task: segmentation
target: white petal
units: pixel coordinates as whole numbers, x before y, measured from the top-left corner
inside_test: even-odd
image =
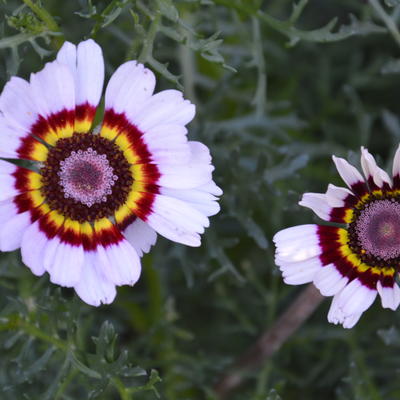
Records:
[[[391,180],[389,176],[385,171],[378,167],[374,158],[368,151],[368,150],[361,146],[361,163],[366,179],[371,177],[376,185],[380,188],[382,188],[384,183],[386,183],[391,187]]]
[[[363,312],[371,306],[377,295],[377,291],[369,288],[363,285],[358,279],[354,279],[341,291],[335,296],[337,299],[337,307],[342,310],[344,316],[346,316],[354,314],[358,314]]]
[[[191,121],[195,114],[195,106],[188,101],[184,99],[182,93],[176,90],[165,90],[154,95],[146,101],[132,122],[135,123],[142,132],[146,132],[158,125],[174,124],[185,125]]]
[[[11,214],[6,222],[1,224],[0,231],[0,251],[11,251],[15,250],[21,246],[22,237],[24,232],[31,224],[31,218],[30,213],[31,212],[27,211],[16,215]]]
[[[332,263],[328,265],[324,266],[315,274],[314,280],[314,284],[320,291],[322,295],[327,296],[333,296],[345,287],[348,282],[348,277],[343,276]]]
[[[79,43],[77,47],[69,42],[65,42],[57,55],[57,61],[61,64],[66,65],[70,71],[74,79],[76,98],[76,105],[80,105],[88,103],[96,108],[100,100],[104,81],[104,62],[101,48],[91,39]]]
[[[8,175],[12,174],[16,171],[17,167],[13,164],[9,162],[2,160],[0,160],[0,175]],[[1,185],[1,181],[0,183]]]
[[[76,69],[77,63],[76,46],[70,42],[66,41],[65,41],[58,53],[56,59],[60,64],[62,64],[66,65],[69,69],[74,78],[75,81],[76,79],[77,73]]]
[[[23,263],[29,267],[34,274],[39,276],[43,274],[45,271],[43,263],[44,248],[48,242],[48,238],[46,236],[44,232],[39,229],[39,223],[40,222],[36,221],[27,228],[23,234],[21,245],[21,251],[22,259]]]
[[[302,225],[299,225],[283,229],[279,231],[274,235],[273,240],[278,246],[278,242],[284,242],[301,237],[313,237],[317,235],[318,226],[314,224],[306,224]]]
[[[174,124],[159,125],[152,128],[143,134],[142,138],[146,144],[151,154],[152,161],[158,164],[167,164],[172,165],[181,164],[185,164],[189,162],[192,155],[191,148],[187,139],[187,130],[185,126]]]
[[[189,144],[191,148],[193,162],[199,164],[210,164],[212,160],[210,152],[208,147],[202,143],[197,141],[190,141]]]
[[[273,239],[276,245],[276,257],[275,262],[279,265],[283,262],[294,262],[303,261],[321,254],[321,249],[319,245],[319,239],[317,233],[317,225],[301,225],[282,230],[276,234]]]
[[[21,78],[16,77],[12,77],[9,82],[7,82],[0,97],[0,111],[4,116],[9,126],[14,127],[25,132],[29,132],[30,128],[37,118],[37,111],[33,100],[29,83]]]
[[[365,182],[364,179],[360,173],[355,167],[348,163],[345,159],[333,156],[332,157],[334,162],[339,173],[343,180],[350,188],[355,184],[359,182]]]
[[[400,176],[400,144],[397,149],[394,157],[393,164],[392,173],[393,177],[398,176]]]
[[[186,128],[184,126],[176,125],[160,125],[153,128],[150,132],[143,135],[143,138],[152,156],[152,159],[157,162],[157,164],[161,163],[168,164],[184,164],[189,162],[192,155],[190,146],[186,136],[187,132]]]
[[[105,97],[105,109],[112,109],[118,113],[125,113],[130,122],[136,125],[138,121],[136,115],[153,93],[156,83],[154,73],[135,61],[128,61],[120,66],[113,74],[107,86]]]
[[[62,242],[56,237],[49,240],[44,249],[44,267],[49,273],[51,282],[67,287],[72,287],[79,282],[84,261],[84,251],[82,246],[75,246]]]
[[[13,197],[20,193],[19,192],[14,186],[15,182],[15,178],[13,176],[9,175],[4,175],[0,174],[0,201],[8,199]]]
[[[194,208],[182,201],[169,197],[161,195],[156,195],[152,208],[154,212],[148,216],[146,222],[158,233],[171,240],[191,246],[200,246],[200,234],[204,232],[204,228],[209,226],[208,218]]]
[[[26,136],[26,135],[22,130],[15,127],[13,128],[9,126],[4,116],[0,114],[0,157],[9,158],[20,158],[17,152],[18,149],[21,145],[21,137]]]
[[[42,116],[47,117],[64,109],[71,110],[75,110],[75,97],[74,78],[67,66],[55,61],[51,63],[47,63],[43,70],[31,75],[30,81],[31,85],[33,99],[36,105],[37,110]]]
[[[211,194],[210,190],[216,192],[218,188],[214,183],[215,187],[207,184],[194,189],[179,189],[161,188],[160,191],[161,194],[181,200],[189,204],[202,213],[207,216],[211,216],[216,214],[220,211],[220,207],[218,203],[218,198],[212,194]]]
[[[15,217],[19,214],[19,212],[13,200],[8,199],[0,202],[0,227],[10,220]]]
[[[326,193],[326,197],[328,204],[332,207],[341,207],[345,206],[345,204],[344,200],[348,198],[350,197],[348,196],[354,196],[352,192],[349,189],[336,186],[332,184],[329,184]]]
[[[0,201],[5,200],[11,198],[20,193],[15,187],[15,178],[11,175],[18,169],[15,165],[5,161],[0,160]]]
[[[177,166],[168,164],[162,164],[158,165],[158,168],[161,173],[161,177],[159,178],[158,185],[170,188],[181,189],[186,189],[195,188],[209,183],[212,179],[212,172],[214,168],[211,164],[211,158],[208,147],[198,142],[189,142],[191,153],[191,155],[189,163]]]
[[[161,124],[148,129],[144,134],[144,138],[149,145],[153,144],[161,146],[168,146],[170,142],[176,145],[188,142],[187,138],[187,134],[188,130],[185,126],[177,124]]]
[[[91,38],[79,44],[77,48],[77,73],[76,96],[76,104],[79,105],[88,102],[90,105],[97,106],[100,100],[102,92],[104,80],[104,63],[102,51],[99,45],[97,45]]]
[[[221,196],[223,193],[222,189],[216,185],[214,181],[210,181],[210,182],[196,189],[201,190],[207,192],[214,195],[215,196]]]
[[[380,281],[378,281],[377,284],[377,289],[381,297],[381,301],[383,309],[384,308],[389,308],[393,310],[397,309],[400,303],[400,289],[397,283],[395,281],[393,287],[383,287]]]
[[[48,240],[43,250],[43,266],[45,270],[49,272],[53,266],[53,262],[57,248],[60,243],[60,239],[56,236],[53,238]]]
[[[110,245],[105,248],[101,246],[98,246],[95,253],[96,261],[105,277],[116,285],[134,285],[140,277],[141,267],[139,256],[131,245],[127,240],[123,240],[118,243]]]
[[[361,149],[361,164],[364,174],[365,178],[367,179],[374,176],[376,165],[376,163],[374,157],[369,153],[367,149],[362,146]]]
[[[148,253],[151,247],[156,243],[157,237],[156,233],[148,224],[144,222],[138,217],[134,222],[127,227],[123,233],[125,237],[133,247],[137,253],[139,257],[142,257],[143,253]]]
[[[354,327],[355,325],[359,320],[362,314],[362,313],[358,314],[352,314],[354,315],[344,317],[343,323],[343,328],[348,329],[350,329]]]
[[[295,285],[307,283],[313,281],[316,274],[322,267],[319,257],[315,257],[299,262],[281,262],[277,264],[282,272],[282,275],[285,283],[288,284]]]
[[[116,293],[115,285],[106,279],[96,262],[96,258],[93,252],[86,252],[84,265],[82,269],[80,280],[75,286],[75,291],[82,300],[88,304],[94,306],[98,306],[101,304],[110,304],[115,299]]]
[[[309,208],[317,215],[321,218],[326,221],[330,221],[330,216],[332,209],[329,205],[327,201],[327,197],[325,194],[315,193],[304,193],[299,205]]]
[[[349,329],[353,327],[358,321],[363,313],[358,313],[350,315],[345,315],[341,309],[337,306],[337,296],[335,296],[332,301],[330,309],[328,313],[328,321],[335,324],[342,324],[344,328]]]

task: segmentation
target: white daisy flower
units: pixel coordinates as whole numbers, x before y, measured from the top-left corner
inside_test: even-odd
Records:
[[[171,240],[191,246],[200,246],[200,235],[209,224],[208,217],[219,212],[218,197],[222,192],[212,180],[211,156],[207,147],[199,142],[188,141],[186,125],[193,119],[196,108],[175,89],[153,94],[156,82],[154,74],[136,61],[126,62],[115,71],[106,87],[104,118],[99,132],[93,133],[92,123],[102,94],[104,75],[104,63],[101,48],[91,39],[76,46],[66,41],[53,62],[47,64],[41,72],[31,74],[29,82],[15,76],[7,83],[0,97],[0,158],[32,160],[32,169],[23,168],[0,159],[0,251],[11,251],[21,248],[23,262],[37,275],[48,272],[53,283],[74,288],[83,301],[96,306],[114,301],[117,285],[133,285],[139,278],[141,269],[140,258],[156,242],[156,232]]]
[[[313,282],[323,296],[334,296],[327,319],[334,324],[342,324],[344,328],[351,328],[357,323],[363,312],[370,307],[379,293],[383,308],[397,309],[400,302],[400,290],[396,280],[400,265],[400,146],[394,158],[393,169],[393,182],[387,173],[378,167],[372,155],[365,148],[361,148],[361,163],[365,179],[358,170],[343,159],[333,156],[333,160],[340,175],[350,189],[329,185],[325,194],[313,193],[305,193],[299,204],[311,209],[321,218],[326,221],[341,224],[342,227],[329,225],[301,225],[285,229],[277,233],[274,238],[276,246],[276,263],[282,272],[285,283],[294,285]]]

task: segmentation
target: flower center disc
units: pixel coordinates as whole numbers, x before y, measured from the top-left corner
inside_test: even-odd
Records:
[[[43,184],[41,191],[50,209],[58,211],[61,215],[80,222],[92,222],[101,218],[113,216],[116,210],[126,202],[133,183],[133,178],[130,165],[120,148],[113,142],[98,135],[75,133],[72,137],[59,139],[54,147],[50,149],[46,160],[41,170]]]
[[[60,177],[60,182],[66,198],[70,197],[90,207],[95,203],[104,202],[107,200],[107,195],[113,193],[111,189],[118,177],[113,174],[113,169],[110,165],[105,154],[101,155],[90,147],[86,151],[78,150],[77,152],[72,151],[70,156],[60,163],[60,170],[58,174]]]
[[[400,205],[397,201],[385,200],[377,200],[367,205],[360,215],[355,224],[355,228],[359,244],[367,253],[377,258],[385,260],[396,258],[400,256]]]

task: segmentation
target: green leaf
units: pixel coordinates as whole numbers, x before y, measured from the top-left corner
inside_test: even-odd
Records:
[[[251,237],[255,240],[257,244],[260,248],[265,249],[268,247],[268,242],[263,230],[255,220],[251,217],[242,212],[237,212],[236,216],[248,232]]]
[[[151,370],[150,376],[148,381],[145,385],[132,388],[130,390],[131,393],[135,393],[143,391],[147,391],[149,390],[153,391],[157,398],[160,398],[160,394],[158,392],[156,387],[155,386],[156,384],[162,381],[157,370]]]
[[[301,154],[290,160],[286,160],[274,167],[266,170],[264,174],[264,178],[270,183],[287,178],[306,166],[309,160],[309,156],[306,154]]]
[[[97,337],[93,337],[92,339],[96,344],[96,353],[99,357],[103,358],[109,362],[114,362],[114,348],[117,337],[114,327],[109,321],[104,321],[100,329],[99,336]]]
[[[137,366],[135,367],[127,368],[122,372],[122,376],[127,377],[140,377],[147,376],[147,371],[142,368]]]
[[[169,19],[169,20],[173,22],[177,22],[179,18],[179,13],[172,0],[157,0],[157,4],[162,15]]]
[[[42,371],[42,370],[46,368],[46,366],[50,359],[53,355],[56,350],[55,346],[50,346],[30,367],[24,371],[24,375],[25,379],[29,379],[32,375],[35,375]]]
[[[346,25],[341,25],[337,31],[334,31],[338,20],[336,17],[331,20],[325,25],[320,28],[308,31],[299,29],[294,26],[288,21],[280,21],[259,10],[258,14],[259,18],[270,27],[280,32],[289,38],[288,46],[290,47],[295,46],[298,42],[303,41],[322,43],[341,41],[357,35],[362,36],[379,33],[386,33],[387,30],[375,24],[371,21],[360,22],[353,14],[349,14],[350,24]]]
[[[71,353],[71,360],[73,365],[80,371],[84,374],[91,378],[97,379],[101,379],[103,377],[98,372],[88,367],[78,360],[74,353]]]
[[[81,17],[86,19],[90,19],[96,16],[97,12],[97,10],[96,6],[93,5],[91,0],[88,0],[87,5],[87,11],[76,11],[75,14]]]

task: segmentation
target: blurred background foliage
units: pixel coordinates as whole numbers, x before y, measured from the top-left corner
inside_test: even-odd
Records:
[[[293,5],[291,0],[97,0],[0,0],[0,78],[2,87],[12,74],[27,77],[51,59],[64,40],[77,42],[92,36],[104,49],[107,78],[126,59],[139,59],[157,73],[159,89],[178,87],[197,105],[197,115],[190,128],[190,138],[201,140],[211,148],[216,168],[215,179],[225,192],[221,202],[222,210],[204,236],[202,248],[192,249],[161,239],[145,259],[142,278],[135,287],[122,287],[113,305],[94,308],[82,303],[71,290],[52,286],[46,277],[36,278],[22,265],[19,252],[0,255],[0,400],[136,399],[217,399],[212,388],[231,363],[273,322],[303,288],[285,286],[274,264],[271,238],[277,229],[318,220],[296,204],[304,191],[324,192],[328,183],[341,184],[331,162],[331,154],[345,156],[358,165],[360,145],[366,146],[388,170],[400,139],[399,103],[400,71],[400,0],[301,0]],[[400,399],[399,366],[400,335],[398,314],[373,306],[351,332],[327,323],[326,316],[329,304],[327,300],[307,322],[263,368],[248,373],[244,386],[231,395],[232,399],[261,400],[296,399],[385,400]]]

